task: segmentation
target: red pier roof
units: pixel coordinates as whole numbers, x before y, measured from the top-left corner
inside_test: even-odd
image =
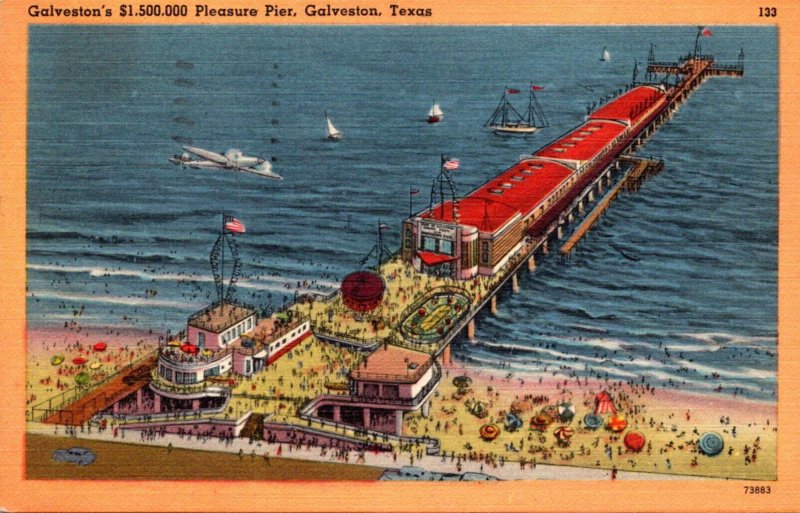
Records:
[[[474,226],[484,232],[495,232],[518,214],[523,216],[527,214],[562,183],[573,171],[561,163],[533,158],[518,163],[492,179],[458,202],[458,224]],[[448,201],[441,205],[435,206],[432,211],[425,212],[420,217],[454,223],[452,202]]]
[[[631,125],[637,122],[641,117],[645,115],[645,111],[654,104],[666,100],[666,95],[659,87],[647,85],[634,88],[592,113],[589,118],[595,120],[616,120]]]
[[[609,147],[613,141],[625,131],[626,126],[618,122],[608,121],[589,121],[535,153],[536,156],[563,161],[576,168],[593,159],[605,148]]]

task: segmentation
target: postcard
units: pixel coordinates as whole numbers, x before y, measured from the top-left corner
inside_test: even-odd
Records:
[[[629,2],[547,5],[532,2],[288,3],[221,2],[127,3],[7,1],[0,5],[4,74],[2,110],[3,324],[8,362],[3,378],[3,466],[0,507],[8,511],[729,511],[791,511],[798,505],[794,393],[798,361],[793,340],[795,178],[791,174],[794,9],[780,4],[685,2],[649,9]]]

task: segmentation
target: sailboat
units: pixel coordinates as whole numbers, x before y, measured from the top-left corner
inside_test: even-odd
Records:
[[[531,84],[529,92],[529,102],[526,110],[523,115],[512,106],[507,97],[508,94],[518,94],[519,90],[506,88],[499,104],[485,126],[490,128],[496,134],[522,135],[531,134],[542,128],[550,125],[533,91],[540,88]]]
[[[325,111],[326,127],[326,137],[331,140],[338,140],[342,138],[342,133],[335,127]]]
[[[611,60],[611,56],[609,51],[606,49],[608,48],[604,46],[601,57],[599,60],[603,62],[607,62]]]
[[[434,102],[432,106],[428,113],[427,123],[436,123],[442,120],[444,116],[444,114],[441,109],[438,103]]]

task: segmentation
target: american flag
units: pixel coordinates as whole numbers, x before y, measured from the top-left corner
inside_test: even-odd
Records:
[[[460,162],[455,159],[451,159],[446,161],[443,163],[443,168],[447,170],[455,170],[459,168]]]
[[[237,219],[231,216],[226,216],[225,221],[225,229],[231,232],[238,233],[245,233],[246,229],[244,223]]]

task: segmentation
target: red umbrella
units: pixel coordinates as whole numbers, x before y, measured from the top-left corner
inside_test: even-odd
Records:
[[[198,347],[194,345],[188,343],[181,345],[181,350],[186,353],[191,354],[196,354],[198,351]]]
[[[99,352],[105,351],[108,345],[104,342],[99,342],[93,346],[94,351]]]
[[[81,357],[77,357],[72,360],[72,362],[73,364],[78,365],[82,365],[86,363],[87,361],[85,358]]]
[[[500,433],[500,428],[493,424],[488,424],[480,427],[479,432],[480,435],[484,440],[489,441],[496,439]]]
[[[646,440],[643,434],[638,432],[633,431],[626,434],[623,441],[625,446],[629,449],[635,452],[640,452],[645,445]]]

